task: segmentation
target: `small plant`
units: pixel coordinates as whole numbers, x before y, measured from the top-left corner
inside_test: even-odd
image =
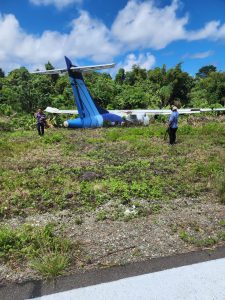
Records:
[[[142,255],[140,254],[142,254],[140,249],[135,249],[132,254],[133,257],[138,257]]]
[[[157,204],[152,204],[151,206],[150,204],[150,209],[153,214],[157,214],[160,213],[161,207],[161,205]]]
[[[66,268],[68,267],[69,263],[69,259],[65,254],[59,253],[55,253],[50,251],[46,253],[42,253],[42,254],[39,258],[32,260],[30,264],[32,268],[33,268],[41,273],[43,277],[48,278],[50,278],[58,276],[64,274]]]
[[[194,244],[200,247],[204,247],[211,246],[217,243],[218,242],[218,238],[216,237],[206,237],[208,238],[198,239],[200,240],[195,239],[193,242],[193,244]]]
[[[211,246],[215,244],[219,241],[219,237],[212,237],[210,236],[202,238],[198,238],[192,235],[185,231],[181,231],[179,234],[180,237],[184,242],[195,245],[199,247],[204,247]]]
[[[224,231],[219,234],[219,238],[224,241],[225,241],[225,231]]]
[[[107,219],[107,213],[104,211],[99,211],[96,216],[96,220],[98,221],[102,221]]]
[[[20,260],[29,262],[31,266],[40,272],[44,277],[53,277],[61,274],[69,264],[69,251],[71,247],[71,243],[69,241],[56,236],[54,232],[54,224],[50,223],[43,227],[36,227],[26,224],[17,230],[7,226],[0,227],[0,257],[6,261]]]
[[[220,226],[225,227],[225,220],[221,220],[219,223]]]
[[[83,219],[80,217],[76,217],[75,220],[75,224],[80,225],[83,223]]]
[[[46,144],[53,144],[58,143],[64,139],[62,138],[64,138],[62,134],[58,133],[53,134],[44,136],[43,142]]]
[[[189,234],[185,231],[181,231],[179,234],[180,238],[184,241],[186,242],[190,242],[191,238]]]
[[[177,233],[178,229],[178,225],[176,224],[171,224],[170,227],[173,233]],[[180,235],[180,237],[181,237],[181,236]]]

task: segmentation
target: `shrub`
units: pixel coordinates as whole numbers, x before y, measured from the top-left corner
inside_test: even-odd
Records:
[[[3,121],[5,122],[1,121],[0,122],[0,131],[5,131],[9,132],[13,131],[13,127],[11,123],[9,122]]]
[[[0,227],[0,258],[6,261],[21,260],[30,262],[31,266],[40,272],[43,276],[48,277],[56,276],[62,274],[63,270],[69,265],[68,253],[71,247],[71,243],[69,241],[56,236],[55,231],[54,233],[55,228],[54,224],[50,223],[43,227],[36,227],[26,224],[21,227],[22,228],[17,229],[7,226]]]
[[[225,204],[225,173],[223,172],[221,172],[221,174],[217,176],[216,185],[217,192],[220,199],[220,202],[224,204]]]
[[[43,142],[46,144],[52,144],[57,143],[63,140],[63,135],[59,133],[54,133],[56,134],[53,134],[49,136],[44,136]]]
[[[0,104],[0,115],[9,116],[11,115],[13,111],[11,106],[6,104]]]
[[[36,125],[36,121],[34,117],[31,115],[18,115],[14,117],[13,117],[10,122],[14,129],[32,130],[34,129]]]
[[[41,273],[43,277],[49,278],[59,276],[57,275],[62,275],[69,264],[69,259],[63,254],[59,253],[55,253],[50,251],[49,253],[45,253],[37,259],[31,261],[31,267],[32,267]]]

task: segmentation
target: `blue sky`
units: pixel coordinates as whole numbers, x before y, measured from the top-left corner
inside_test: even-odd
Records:
[[[149,69],[165,64],[169,68],[175,66],[178,62],[183,62],[183,70],[193,75],[203,66],[211,64],[215,65],[219,71],[225,71],[225,57],[224,53],[225,41],[225,0],[151,0],[145,1],[129,0],[28,0],[0,0],[0,67],[6,72],[21,66],[25,66],[30,70],[43,69],[46,62],[50,61],[56,68],[65,66],[64,55],[68,56],[75,63],[79,65],[85,65],[115,62],[117,63],[114,73],[121,67],[129,71],[134,63]]]

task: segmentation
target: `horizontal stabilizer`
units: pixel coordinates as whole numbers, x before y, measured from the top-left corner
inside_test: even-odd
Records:
[[[69,70],[65,69],[52,69],[52,70],[36,71],[30,73],[33,74],[45,74],[49,75],[47,74],[51,75],[58,74],[63,74],[67,72]]]
[[[111,68],[115,66],[115,63],[111,63],[111,64],[98,65],[88,66],[71,66],[68,70],[80,72],[85,72],[97,70],[106,69]],[[62,74],[67,72],[68,71],[67,68],[62,68],[64,69],[56,69],[41,71],[35,71],[30,73],[35,74],[47,74],[51,75],[56,74]]]
[[[115,66],[115,63],[111,63],[112,64],[97,65],[89,66],[85,66],[79,67],[80,66],[72,67],[71,66],[70,70],[73,70],[81,72],[86,72],[96,70],[98,70],[112,68]]]

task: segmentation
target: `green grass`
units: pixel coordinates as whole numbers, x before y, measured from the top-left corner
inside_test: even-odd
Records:
[[[47,129],[44,137],[39,137],[36,131],[16,130],[12,132],[8,131],[1,132],[0,143],[0,216],[2,225],[7,219],[20,217],[23,221],[27,216],[46,213],[55,214],[63,210],[74,216],[74,221],[77,226],[82,226],[87,212],[93,212],[96,222],[111,221],[128,221],[149,216],[156,218],[158,214],[166,212],[166,207],[176,199],[182,199],[186,197],[197,198],[209,194],[211,199],[221,205],[225,205],[224,170],[225,160],[224,149],[225,123],[212,121],[191,126],[182,121],[178,131],[178,143],[173,147],[169,147],[164,139],[165,125],[158,123],[146,127],[83,129],[85,130]],[[72,252],[76,253],[78,247],[62,237],[62,227],[49,224],[43,227],[36,227],[24,224],[16,229],[8,226],[0,226],[0,259],[7,264],[16,264],[21,262],[30,266],[45,277],[54,277],[62,274],[71,264]],[[211,236],[207,232],[202,234],[198,224],[192,224],[191,229],[179,227],[176,223],[171,225],[171,233],[177,233],[184,242],[199,247],[211,246],[225,240],[224,227],[224,219],[218,222],[217,233]]]
[[[221,142],[224,138],[225,127],[224,123],[212,122],[193,127],[186,124],[181,125],[178,131],[178,144],[173,147],[168,147],[164,139],[165,126],[159,123],[146,127],[88,129],[73,131],[62,129],[48,129],[44,137],[40,138],[36,132],[26,131],[5,132],[0,140],[0,157],[1,163],[0,176],[0,216],[7,218],[19,215],[25,216],[36,213],[66,209],[81,211],[93,210],[112,199],[119,200],[123,203],[127,203],[131,200],[147,200],[150,207],[154,201],[166,201],[182,196],[191,196],[196,197],[206,192],[211,192],[224,203],[224,169],[224,147]],[[86,177],[87,172],[92,174],[91,178]]]
[[[65,273],[66,269],[69,265],[69,260],[68,256],[64,253],[55,253],[51,251],[49,251],[43,255],[38,258],[31,260],[30,265],[33,268],[39,272],[43,277],[48,278],[53,278],[57,276],[62,275]]]
[[[223,236],[221,236],[221,234],[218,236],[210,237],[212,236],[206,237],[196,237],[190,234],[185,231],[181,231],[179,234],[179,236],[183,241],[187,243],[192,244],[199,247],[207,247],[212,246],[218,243],[219,240],[223,240]]]
[[[0,259],[10,263],[22,261],[29,264],[43,275],[43,276],[48,277],[60,275],[65,270],[69,263],[70,252],[72,248],[72,244],[67,240],[56,235],[54,224],[50,223],[43,227],[33,226],[26,224],[16,229],[8,226],[0,226]]]

